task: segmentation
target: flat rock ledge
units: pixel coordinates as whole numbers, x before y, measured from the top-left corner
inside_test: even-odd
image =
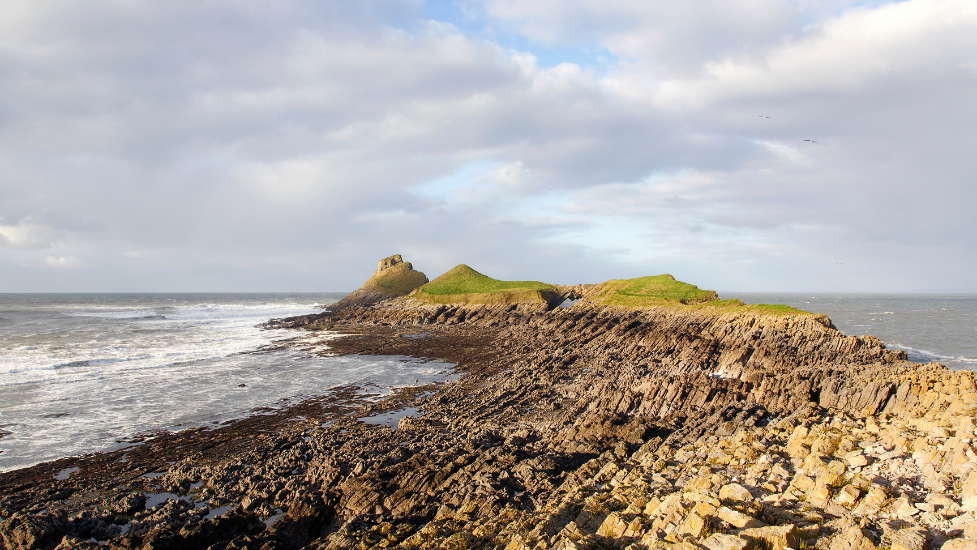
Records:
[[[162,437],[138,455],[132,450],[60,461],[0,475],[0,537],[5,548],[280,549],[400,548],[591,549],[694,549],[957,550],[977,548],[977,454],[974,449],[977,390],[974,373],[909,363],[902,352],[888,350],[875,338],[842,335],[822,316],[713,313],[672,308],[634,310],[581,306],[551,309],[541,306],[428,306],[401,297],[373,306],[271,322],[269,326],[298,328],[289,344],[323,356],[350,353],[412,356],[452,361],[463,376],[453,383],[401,389],[388,399],[359,399],[347,391],[342,404],[300,406],[223,428],[221,440],[197,431]],[[419,411],[391,426],[368,424],[356,419],[410,407]]]

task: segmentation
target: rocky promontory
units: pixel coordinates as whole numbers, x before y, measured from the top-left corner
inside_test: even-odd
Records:
[[[823,316],[781,307],[735,303],[661,275],[594,286],[552,287],[564,298],[579,300],[571,308],[540,300],[492,303],[430,303],[408,293],[375,303],[271,322],[271,327],[296,329],[289,344],[319,355],[358,353],[449,360],[462,377],[450,383],[402,388],[383,399],[354,388],[216,430],[163,434],[143,445],[115,453],[68,459],[0,476],[0,534],[7,548],[315,548],[682,549],[826,549],[957,550],[973,548],[977,533],[977,454],[974,449],[977,384],[974,373],[912,363],[871,336],[844,336]],[[384,415],[400,420],[389,425],[360,421]]]
[[[405,295],[429,282],[425,274],[415,270],[410,262],[404,262],[400,254],[396,254],[380,260],[377,269],[371,277],[359,288],[329,308],[334,312],[348,307],[362,307],[369,306],[388,299]]]

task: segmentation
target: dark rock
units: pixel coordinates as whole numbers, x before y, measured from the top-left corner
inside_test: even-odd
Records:
[[[0,524],[0,535],[6,548],[10,550],[41,550],[53,548],[60,542],[68,528],[68,523],[63,514],[52,514],[44,512],[37,514],[16,514]]]

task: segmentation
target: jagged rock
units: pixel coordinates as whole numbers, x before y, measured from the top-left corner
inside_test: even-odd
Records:
[[[685,519],[678,529],[678,533],[682,535],[688,535],[696,539],[702,536],[705,532],[707,527],[707,523],[705,519],[697,513],[691,512]]]
[[[719,499],[723,501],[738,502],[751,502],[753,498],[752,494],[743,486],[737,483],[730,483],[722,487],[719,492]]]
[[[946,541],[940,548],[940,550],[977,550],[977,542],[964,538],[957,538]]]
[[[977,509],[977,470],[973,470],[966,479],[961,489],[960,495],[962,509],[972,511]]]
[[[628,525],[617,512],[609,514],[597,531],[597,534],[604,537],[615,539],[621,537],[627,529]]]
[[[845,459],[851,468],[856,468],[865,466],[868,464],[868,460],[862,451],[851,451],[845,455]]]
[[[800,541],[794,523],[789,525],[771,526],[745,529],[740,532],[739,536],[771,550],[783,550],[789,548],[795,550],[799,549]]]
[[[864,530],[855,525],[851,525],[837,534],[832,538],[829,550],[876,550],[876,546],[867,535]]]
[[[847,508],[852,508],[861,496],[861,492],[856,486],[849,484],[840,489],[835,497],[834,502],[839,505],[843,506]]]
[[[16,514],[0,524],[0,535],[6,548],[10,550],[37,550],[52,547],[63,537],[68,527],[66,520],[62,515],[54,515],[46,513],[38,514]]]
[[[748,544],[746,540],[737,536],[719,533],[714,533],[700,543],[709,550],[745,550]]]
[[[69,536],[65,536],[58,545],[54,547],[54,550],[102,550],[103,547],[96,542],[89,540]]]
[[[330,306],[330,310],[334,312],[351,307],[362,307],[369,306],[388,299],[405,295],[428,282],[428,278],[421,272],[414,270],[410,262],[404,262],[400,254],[390,256],[379,261],[377,270],[361,287],[338,302]]]
[[[920,510],[916,508],[906,495],[902,495],[891,504],[891,511],[897,516],[904,519],[908,519],[920,512]]]
[[[897,531],[892,535],[891,550],[927,550],[929,546],[925,530],[917,528],[905,528]]]
[[[725,507],[720,507],[716,514],[718,518],[735,527],[740,529],[747,528],[757,528],[763,526],[763,522],[741,512]]]
[[[888,499],[885,489],[877,485],[873,485],[867,494],[853,511],[854,514],[860,516],[868,516],[878,514]]]

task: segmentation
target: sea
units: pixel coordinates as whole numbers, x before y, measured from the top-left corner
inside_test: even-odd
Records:
[[[313,313],[345,296],[341,293],[285,294],[0,294],[0,470],[11,470],[58,458],[119,448],[140,434],[222,424],[254,413],[257,408],[279,408],[351,383],[382,392],[400,386],[447,380],[450,364],[436,365],[403,357],[311,355],[302,348],[274,345],[295,336],[295,331],[262,329],[258,326],[269,319]],[[892,348],[905,350],[910,360],[923,363],[936,361],[955,369],[977,370],[977,295],[773,294],[720,293],[722,298],[738,298],[749,303],[784,303],[805,310],[829,315],[838,329],[847,334],[876,336]]]
[[[300,348],[275,345],[296,335],[295,331],[262,329],[258,325],[270,319],[321,312],[321,307],[340,300],[346,293],[310,294],[0,294],[0,470],[7,471],[58,458],[121,448],[137,436],[163,430],[173,431],[202,426],[212,427],[253,414],[254,409],[277,409],[349,384],[355,384],[381,394],[397,387],[451,379],[451,364],[385,356],[315,356]]]

